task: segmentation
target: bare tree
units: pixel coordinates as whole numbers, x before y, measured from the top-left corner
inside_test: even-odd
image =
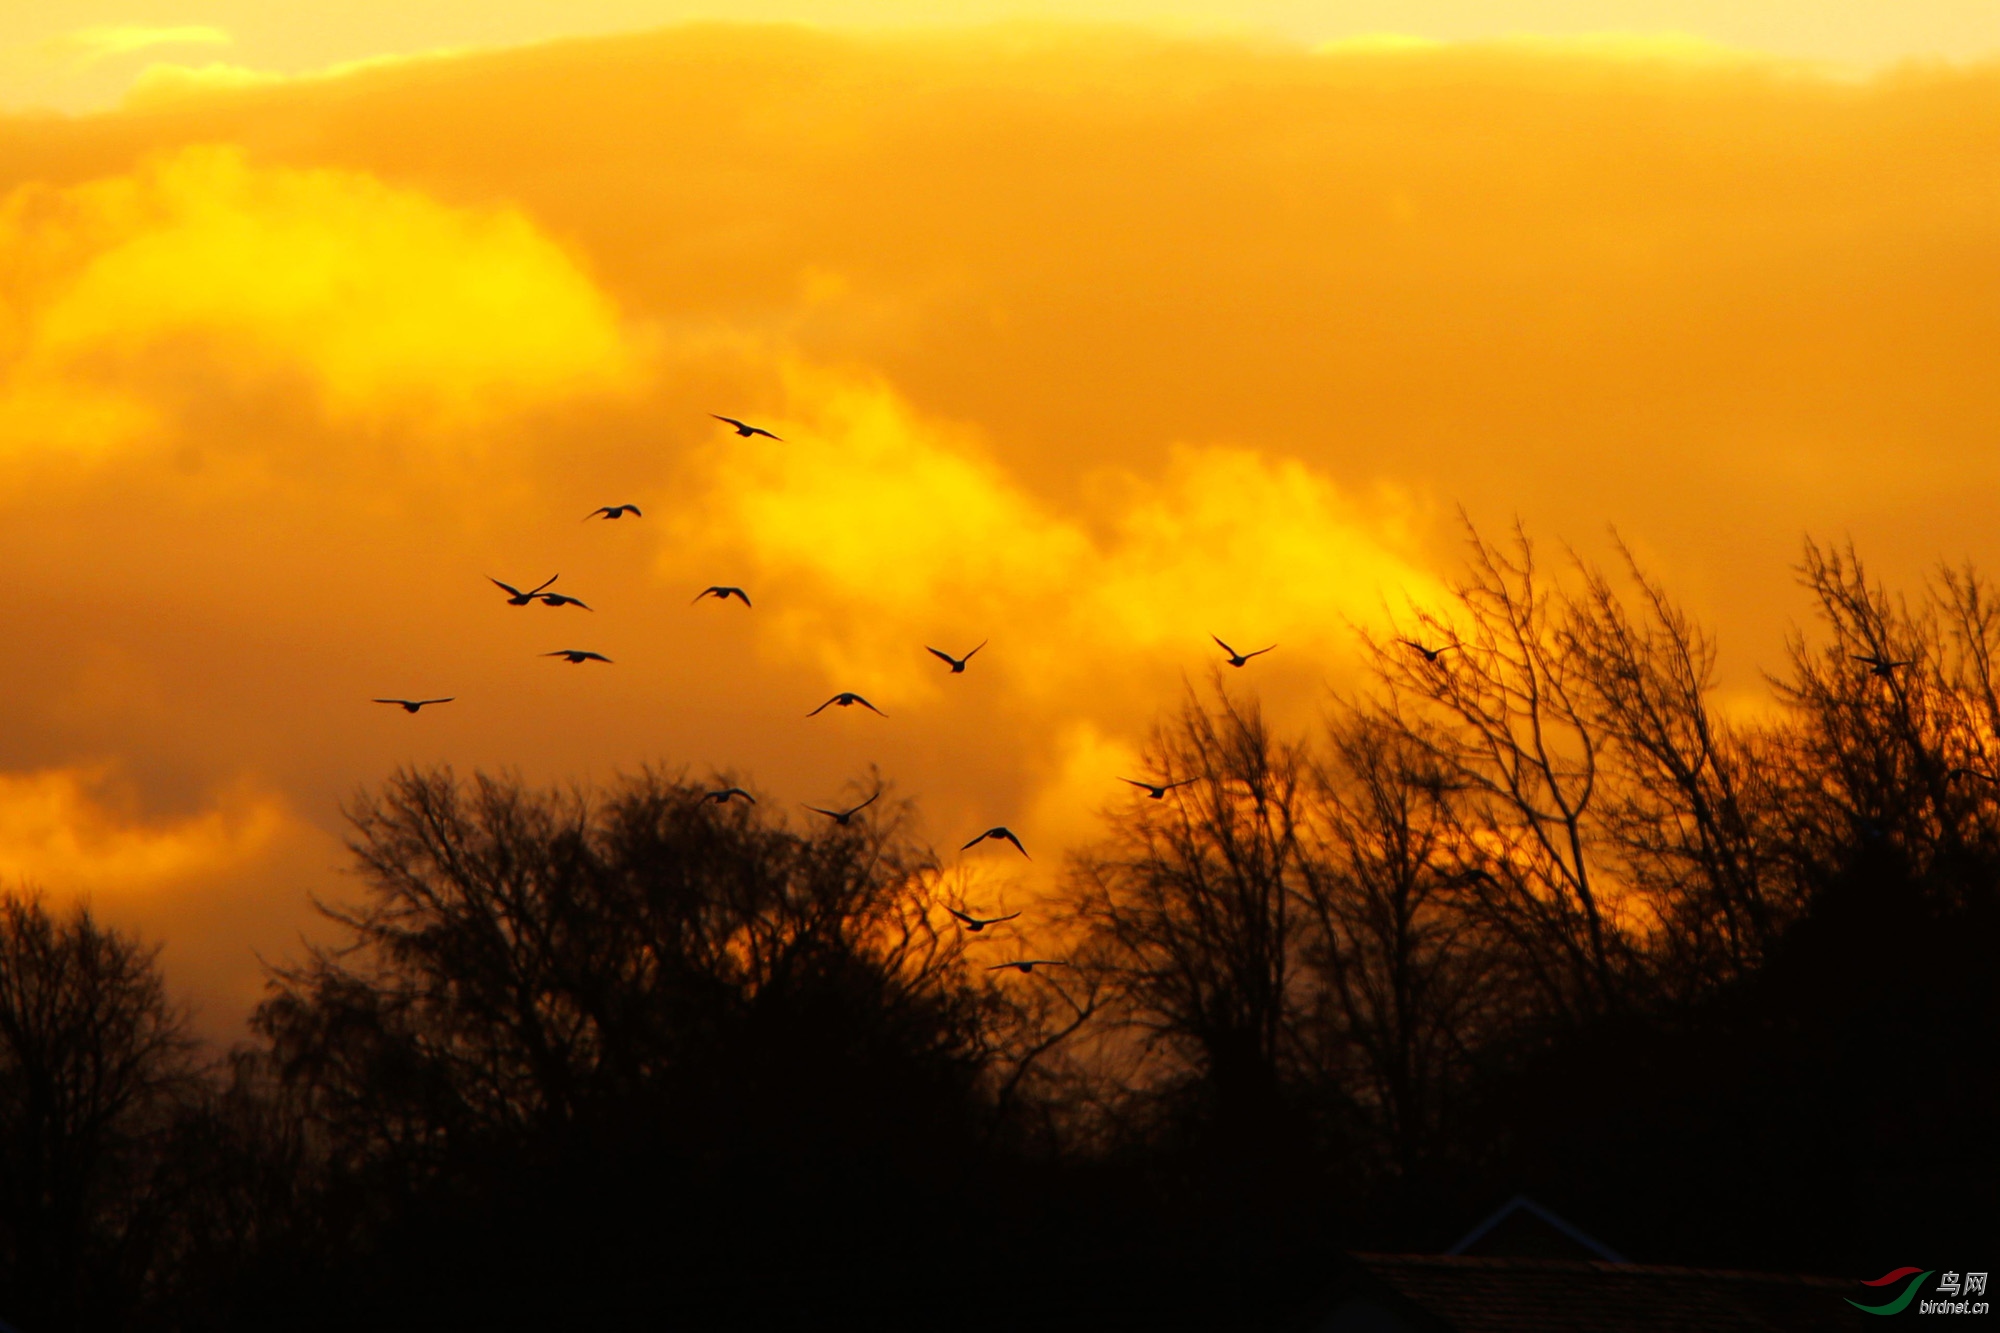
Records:
[[[1325,1032],[1318,1045],[1326,1052],[1356,1051],[1352,1067],[1335,1066],[1353,1085],[1349,1095],[1364,1110],[1384,1165],[1403,1177],[1415,1172],[1439,1149],[1449,1104],[1468,1076],[1472,1053],[1490,1033],[1504,998],[1506,967],[1456,900],[1458,824],[1448,806],[1450,796],[1426,753],[1364,711],[1351,710],[1331,729],[1329,762],[1317,771],[1313,854],[1302,858],[1303,902],[1316,928],[1303,957],[1315,976]]]
[[[353,847],[369,891],[357,908],[329,910],[349,939],[280,974],[256,1021],[286,1077],[310,1091],[319,1116],[347,1156],[422,1166],[466,1140],[551,1132],[590,1110],[685,1088],[691,1068],[752,1049],[739,1034],[851,1017],[870,1039],[973,1076],[981,1046],[979,993],[964,980],[959,935],[936,927],[935,868],[902,838],[900,807],[879,806],[851,824],[798,834],[765,823],[747,806],[707,802],[701,789],[648,772],[595,804],[582,793],[534,792],[517,782],[480,776],[469,785],[445,771],[399,774],[380,795],[355,804]]]
[[[1307,765],[1298,748],[1272,739],[1257,708],[1220,692],[1214,712],[1190,694],[1174,721],[1156,730],[1147,760],[1164,781],[1187,781],[1162,802],[1139,801],[1107,846],[1076,858],[1070,871],[1074,922],[1117,994],[1116,1017],[1144,1032],[1148,1046],[1197,1079],[1225,1120],[1256,1119],[1271,1113],[1289,1060],[1300,1006],[1296,968],[1300,918],[1295,906],[1300,877],[1298,828]]]
[[[1853,548],[1824,549],[1808,542],[1800,574],[1832,636],[1817,648],[1794,634],[1789,675],[1773,683],[1795,718],[1790,764],[1793,854],[1808,870],[1824,875],[1853,847],[1897,857],[1917,879],[1942,885],[1983,880],[1975,868],[2000,858],[2000,828],[1994,798],[1997,786],[1993,668],[2000,628],[1989,590],[1973,569],[1945,570],[1914,608],[1871,582]]]
[[[0,895],[0,1288],[17,1292],[18,1307],[7,1312],[32,1327],[66,1327],[98,1319],[133,1299],[148,1277],[157,1218],[151,1185],[157,1145],[197,1082],[185,1013],[168,1000],[151,950],[100,924],[81,905],[59,917],[36,896]]]
[[[1770,781],[1769,752],[1781,742],[1777,734],[1724,726],[1712,714],[1707,699],[1714,686],[1715,646],[1704,630],[1645,575],[1620,543],[1638,604],[1635,613],[1601,571],[1580,566],[1582,589],[1569,603],[1560,636],[1560,649],[1583,686],[1590,722],[1605,739],[1615,772],[1598,802],[1599,823],[1618,860],[1622,882],[1648,905],[1653,923],[1647,943],[1654,980],[1683,997],[1754,971],[1797,908],[1796,886],[1782,863],[1776,818],[1782,800]]]
[[[1459,881],[1466,902],[1512,943],[1551,1010],[1581,1018],[1622,1004],[1632,955],[1613,896],[1603,892],[1590,836],[1604,743],[1584,680],[1560,641],[1567,604],[1536,568],[1532,542],[1517,524],[1510,550],[1486,541],[1466,519],[1469,568],[1445,608],[1414,608],[1412,627],[1385,640],[1362,634],[1384,691],[1377,706],[1386,723],[1422,754],[1454,798],[1449,808],[1461,825],[1454,849],[1462,867]]]

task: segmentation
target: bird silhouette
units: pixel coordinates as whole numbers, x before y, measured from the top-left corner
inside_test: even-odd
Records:
[[[371,701],[383,704],[393,704],[401,707],[408,713],[415,714],[424,706],[454,701],[454,697],[443,697],[418,700],[412,700],[396,698],[378,698]]]
[[[1012,920],[1022,914],[1018,912],[998,917],[981,919],[947,906],[947,911],[961,922],[968,931],[975,933],[982,931],[986,926]]]
[[[841,692],[832,697],[807,714],[808,717],[815,716],[829,706],[849,707],[855,704],[859,704],[886,717],[878,708],[857,693],[849,692]]]
[[[703,793],[702,801],[726,805],[731,799],[740,798],[752,804],[756,803],[756,798],[740,787],[732,786],[717,790]]]
[[[565,594],[549,593],[540,594],[540,601],[546,606],[553,607],[559,607],[567,605],[574,605],[588,611],[593,609],[580,599]]]
[[[926,650],[949,665],[951,674],[962,674],[971,657],[987,644],[983,639],[980,644],[960,658],[955,658],[949,654],[930,646],[926,645]]]
[[[1460,647],[1457,643],[1446,644],[1437,648],[1432,648],[1415,640],[1405,638],[1398,640],[1420,654],[1428,664],[1437,664],[1444,653]]]
[[[573,664],[579,664],[588,661],[597,661],[609,664],[613,660],[598,653],[589,651],[570,649],[572,650],[558,650],[546,653],[541,655],[562,658]]]
[[[1196,781],[1192,778],[1158,784],[1126,778],[1120,779],[1144,790],[1154,800],[1162,799],[1168,791]]]
[[[1013,844],[1024,856],[1028,855],[1016,835],[1005,826],[995,826],[977,836],[964,845],[961,850],[969,849],[981,842],[990,839],[1003,840]]]
[[[1885,680],[1891,679],[1894,670],[1912,665],[1912,661],[1886,659],[1879,654],[1859,655],[1849,654],[1854,660],[1867,664],[1869,669],[1868,674]]]
[[[806,808],[831,818],[837,826],[848,826],[855,815],[879,799],[879,791],[858,805],[841,811],[830,810],[801,803]]]
[[[1218,637],[1212,634],[1211,637],[1230,655],[1228,661],[1229,665],[1240,668],[1256,656],[1270,652],[1277,644],[1246,654],[1240,653]]]
[[[635,504],[602,506],[585,516],[584,522],[600,516],[607,520],[617,520],[627,513],[637,516],[643,517],[643,511]]]
[[[738,435],[745,438],[760,435],[782,442],[781,438],[770,432],[759,427],[753,426],[739,420],[711,412],[711,416],[732,426]]]
[[[557,574],[531,590],[525,592],[499,580],[493,579],[489,575],[489,580],[508,594],[507,604],[514,606],[527,606],[559,577]]]
[[[739,599],[748,607],[753,604],[742,588],[733,586],[712,585],[696,595],[690,604],[697,603],[704,598],[712,596],[725,601],[733,596]]]
[[[1061,960],[1030,959],[1010,961],[990,966],[985,970],[995,970],[1014,969],[1026,974],[1032,974],[1033,969],[1038,966],[1063,966],[1068,964]]]

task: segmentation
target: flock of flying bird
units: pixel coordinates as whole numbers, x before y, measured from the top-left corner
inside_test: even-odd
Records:
[[[525,590],[489,576],[489,580],[505,594],[506,606],[523,607],[539,602],[550,608],[577,607],[587,611],[594,609],[578,597],[550,591],[558,575]],[[841,690],[805,714],[810,718],[831,707],[861,706],[884,717],[888,716],[857,692]],[[837,810],[805,805],[807,809],[844,828],[881,796],[879,791],[854,807]],[[946,906],[965,931],[976,934],[991,926],[1016,919],[1022,912],[984,918]],[[979,834],[960,848],[967,851],[988,840],[1008,842],[1025,857],[1029,856],[1019,838],[1007,826],[997,825]],[[987,644],[985,640],[959,657],[925,644],[926,650],[946,664],[950,675],[964,674],[970,661]],[[721,602],[734,598],[751,608],[751,599],[742,587],[712,584],[697,594],[691,605],[711,596]],[[611,658],[594,651],[567,647],[541,654],[575,664],[590,662],[612,664]],[[426,707],[455,701],[455,695],[425,699],[377,698],[372,702],[396,706],[413,715]],[[601,505],[583,519],[619,520],[625,516],[644,517],[638,504]],[[1036,967],[1067,965],[1060,959],[1015,959],[988,967],[992,972],[1011,969],[1030,975]],[[746,439],[760,436],[782,443],[782,438],[765,429],[719,414],[710,414]],[[1158,782],[1122,779],[1155,800],[1195,779]],[[1252,659],[1272,651],[1274,644],[1245,654],[1215,636],[1210,635],[1226,653],[1229,666],[1241,668]],[[739,799],[755,804],[755,797],[738,786],[705,792],[703,800],[720,804]],[[1432,650],[1413,644],[1434,664],[1443,649]]]

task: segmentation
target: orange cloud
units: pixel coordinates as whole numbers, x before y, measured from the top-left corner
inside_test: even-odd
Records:
[[[0,773],[0,883],[27,883],[63,895],[148,895],[244,866],[264,855],[290,820],[282,799],[239,784],[213,809],[184,819],[148,820],[137,817],[131,807],[131,792],[118,784],[113,764],[99,764],[22,773]]]

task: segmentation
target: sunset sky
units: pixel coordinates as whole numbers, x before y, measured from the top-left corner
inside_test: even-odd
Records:
[[[603,780],[646,764],[737,774],[779,804],[841,802],[877,763],[944,849],[1005,821],[1037,856],[970,852],[981,907],[1028,903],[1124,795],[1149,724],[1221,659],[1208,635],[1276,651],[1229,678],[1299,728],[1358,681],[1352,631],[1454,576],[1460,506],[1491,531],[1521,517],[1557,564],[1563,543],[1601,559],[1611,526],[1722,638],[1725,706],[1755,709],[1806,606],[1790,575],[1804,535],[1855,540],[1881,577],[1910,586],[1943,559],[2000,566],[2000,9],[1988,0],[1872,4],[1747,0],[958,4],[951,27],[905,0],[715,2],[67,0],[0,13],[0,556],[9,571],[0,760],[0,872],[166,941],[169,974],[226,1033],[312,920],[308,894],[343,894],[340,803],[403,763],[515,769],[535,781]],[[596,610],[507,607],[487,577],[530,586],[552,574]],[[756,607],[688,599],[711,582],[744,585]],[[710,412],[765,424],[785,441],[737,439]],[[843,688],[888,713],[807,709]],[[457,696],[413,718],[370,698]],[[923,646],[960,651],[991,643],[955,678]],[[573,646],[616,659],[575,667],[538,654]],[[594,506],[628,502],[645,517],[583,523]]]

